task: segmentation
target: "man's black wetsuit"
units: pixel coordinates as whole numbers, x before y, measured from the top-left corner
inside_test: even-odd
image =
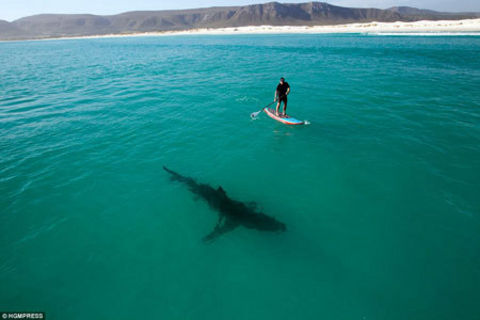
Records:
[[[286,96],[287,91],[290,87],[288,83],[286,82],[282,83],[284,84],[278,84],[277,88],[276,90],[278,94],[278,98],[280,102],[288,103],[287,102],[287,94]]]

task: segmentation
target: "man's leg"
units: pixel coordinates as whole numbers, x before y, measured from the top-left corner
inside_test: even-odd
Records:
[[[283,115],[286,116],[287,102],[287,100],[284,100]]]
[[[279,106],[280,108],[281,101],[279,100],[276,107],[276,114],[278,117],[279,113]]]

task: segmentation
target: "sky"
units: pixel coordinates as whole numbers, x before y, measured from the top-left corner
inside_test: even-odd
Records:
[[[26,16],[43,13],[88,13],[101,15],[122,13],[123,12],[137,10],[157,10],[176,9],[195,8],[217,6],[231,6],[270,2],[274,0],[134,0],[74,0],[0,0],[0,19],[10,21]],[[327,0],[318,0],[316,1],[327,2],[335,5],[353,7],[367,7],[386,8],[394,6],[409,6],[440,11],[471,11],[480,12],[480,0]],[[280,2],[297,3],[306,2],[310,0],[276,0]]]

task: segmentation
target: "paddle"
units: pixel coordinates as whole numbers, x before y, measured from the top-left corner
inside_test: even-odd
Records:
[[[276,102],[277,101],[274,101],[270,103],[260,110],[256,112],[251,113],[251,115],[250,115],[252,119],[253,119],[259,115],[257,114],[259,114],[266,108],[270,106]]]

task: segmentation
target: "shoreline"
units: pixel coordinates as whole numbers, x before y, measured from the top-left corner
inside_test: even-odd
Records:
[[[410,22],[396,21],[398,22],[371,22],[330,25],[308,26],[272,26],[268,25],[219,28],[203,28],[178,31],[167,31],[143,32],[120,34],[112,34],[81,36],[66,36],[32,39],[4,40],[0,40],[0,42],[31,41],[82,39],[113,38],[128,37],[133,37],[195,35],[238,35],[261,34],[330,34],[353,33],[361,33],[377,35],[480,35],[480,18],[476,19],[450,20],[425,20]]]

